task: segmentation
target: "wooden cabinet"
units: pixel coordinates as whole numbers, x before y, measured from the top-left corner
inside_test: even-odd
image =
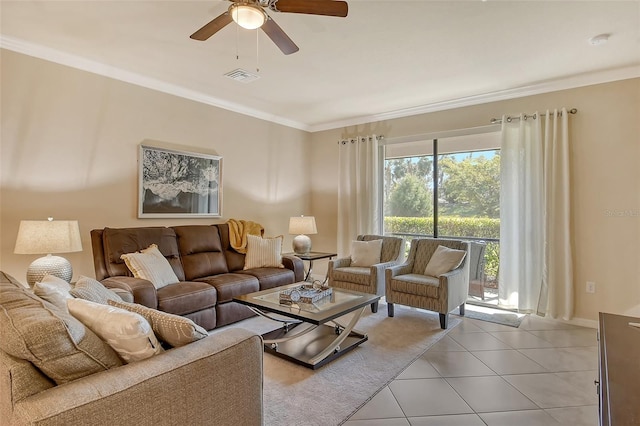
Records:
[[[623,426],[640,425],[640,328],[628,325],[631,323],[640,323],[640,318],[603,313],[599,313],[599,373],[600,425],[607,426]]]

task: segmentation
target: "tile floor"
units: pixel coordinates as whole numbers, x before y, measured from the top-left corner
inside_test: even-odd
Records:
[[[594,426],[598,424],[598,399],[594,382],[598,374],[598,356],[596,330],[550,321],[529,314],[519,328],[515,328],[467,318],[411,365],[348,420],[344,426],[438,426],[551,425]]]

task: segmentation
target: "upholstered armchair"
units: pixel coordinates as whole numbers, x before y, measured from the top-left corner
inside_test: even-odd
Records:
[[[329,286],[339,288],[383,296],[385,293],[385,277],[384,272],[385,268],[395,265],[402,261],[404,254],[404,240],[399,237],[395,237],[376,235],[359,235],[356,240],[366,242],[376,240],[382,240],[379,262],[373,264],[362,266],[352,263],[353,255],[349,257],[339,258],[329,262],[328,267],[328,274]],[[378,303],[377,301],[370,306],[373,313],[377,313]]]
[[[469,283],[469,248],[468,243],[456,240],[425,238],[412,239],[408,257],[405,263],[386,269],[386,299],[389,317],[394,317],[394,303],[438,312],[440,317],[440,324],[442,329],[447,329],[448,313],[459,306],[460,315],[464,315],[465,302],[467,298]],[[424,273],[433,272],[433,277]],[[438,248],[443,245],[443,249]]]

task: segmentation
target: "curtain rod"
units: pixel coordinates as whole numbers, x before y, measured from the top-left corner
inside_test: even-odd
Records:
[[[344,145],[348,142],[354,143],[359,140],[362,142],[369,141],[373,140],[372,136],[355,136],[357,137],[353,137],[339,140],[338,143]],[[380,141],[384,139],[384,135],[377,135],[376,138],[377,141]]]
[[[529,118],[537,119],[537,113],[535,113],[531,115],[523,114],[523,119],[526,120]],[[502,123],[502,119],[491,118],[490,123],[493,124],[500,124]],[[518,116],[514,117],[510,116],[507,116],[506,119],[507,122],[511,122],[513,120],[518,120],[521,118]],[[567,111],[567,112],[571,114],[575,114],[579,111],[575,108],[573,108]],[[561,110],[557,115],[561,116]]]

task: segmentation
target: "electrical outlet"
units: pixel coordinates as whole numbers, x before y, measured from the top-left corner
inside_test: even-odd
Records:
[[[595,293],[596,289],[596,285],[595,282],[587,281],[586,284],[586,292],[589,293]]]

